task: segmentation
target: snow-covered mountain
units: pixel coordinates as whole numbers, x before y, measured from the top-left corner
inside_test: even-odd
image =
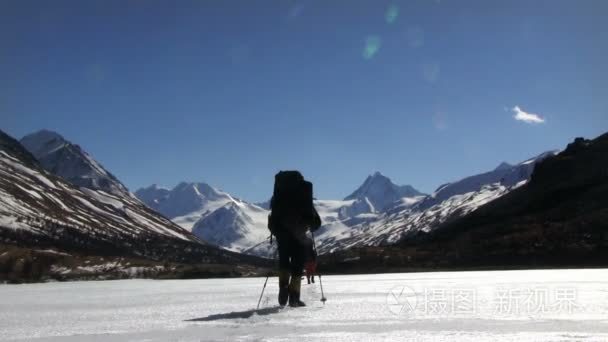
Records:
[[[139,190],[133,195],[109,172],[77,145],[73,144],[54,132],[41,131],[22,138],[22,142],[31,154],[6,139],[0,141],[6,170],[14,168],[15,159],[24,167],[32,169],[25,174],[51,173],[63,178],[73,185],[69,193],[56,198],[76,197],[75,205],[84,206],[105,218],[118,221],[102,221],[98,218],[85,219],[86,215],[58,215],[65,218],[61,225],[71,224],[80,225],[103,222],[103,226],[108,226],[122,231],[117,236],[125,232],[136,235],[139,228],[145,236],[150,228],[162,235],[198,243],[195,236],[211,244],[233,251],[270,257],[274,248],[267,243],[269,234],[267,227],[268,202],[257,204],[249,203],[205,183],[181,183],[169,190],[155,185]],[[370,175],[353,193],[341,200],[315,200],[315,206],[321,217],[323,225],[316,235],[319,252],[324,253],[354,247],[393,244],[412,234],[428,233],[447,222],[471,213],[484,204],[503,196],[528,182],[537,163],[556,152],[547,152],[515,165],[502,163],[493,170],[440,186],[432,195],[425,195],[408,185],[398,186],[379,172]],[[10,209],[1,223],[13,227],[20,226],[24,219],[14,219],[35,211],[13,203],[8,191],[4,197],[5,207]],[[24,186],[21,190],[32,197],[26,203],[48,196],[53,201],[53,191],[37,188],[32,190]],[[28,224],[35,226],[36,219],[27,219]],[[52,184],[42,180],[42,184],[53,189]],[[145,207],[143,203],[160,214],[164,217]],[[30,181],[40,180],[39,175]],[[11,187],[5,180],[4,187]],[[41,164],[46,171],[39,170]]]
[[[156,210],[187,230],[191,231],[200,238],[210,243],[230,250],[241,251],[259,243],[269,236],[267,225],[268,210],[239,199],[225,192],[204,183],[190,183],[182,182],[172,189],[159,188],[156,184],[136,191],[135,195],[150,207]]]
[[[137,190],[135,194],[140,200],[205,241],[233,251],[246,251],[266,243],[270,234],[267,228],[268,202],[257,204],[249,203],[204,183],[189,183],[183,182],[171,190],[154,185]],[[424,197],[419,192],[410,186],[400,186],[393,184],[391,180],[379,173],[368,176],[362,186],[345,200],[315,200],[315,204],[323,223],[322,231],[338,232],[348,230],[350,226],[374,220],[385,207],[406,203],[413,204]]]
[[[196,222],[192,228],[192,233],[204,240],[212,244],[234,251],[242,251],[269,238],[269,232],[267,228],[267,217],[269,212],[264,209],[248,203],[232,201],[226,204],[207,215],[203,216]]]
[[[498,183],[506,187],[512,187],[522,182],[529,180],[536,164],[544,159],[557,153],[557,151],[549,151],[515,165],[511,165],[505,162],[501,163],[498,167],[491,171],[468,177],[458,181],[439,186],[437,190],[418,204],[419,209],[425,209],[442,202],[456,195],[479,191],[486,185]]]
[[[546,158],[555,154],[555,152],[547,152],[513,166],[503,162],[494,170],[440,186],[434,194],[424,197],[418,197],[413,201],[407,198],[402,199],[402,203],[394,205],[383,212],[374,220],[360,223],[350,226],[348,230],[332,230],[322,231],[319,235],[319,250],[323,253],[352,247],[388,245],[400,241],[409,234],[421,233],[428,233],[447,221],[467,215],[483,205],[496,199],[525,184],[529,181],[536,164]]]
[[[206,244],[184,229],[150,209],[134,197],[112,193],[77,186],[45,170],[26,149],[13,138],[0,131],[0,242],[21,246],[48,247],[94,255],[133,256],[156,260],[179,261],[199,261],[206,257],[211,262],[233,262],[240,257]]]
[[[396,243],[409,234],[431,231],[449,220],[462,216],[526,183],[530,178],[536,163],[555,152],[548,152],[515,165],[503,163],[493,170],[440,186],[432,195],[425,195],[409,185],[401,186],[395,184],[387,177],[378,172],[368,176],[361,186],[343,200],[315,200],[314,204],[322,220],[322,227],[316,234],[319,251],[323,253],[358,246],[373,246]],[[275,249],[268,244],[267,217],[269,213],[268,202],[253,204],[244,201],[204,183],[187,183],[183,182],[172,189],[161,188],[155,185],[137,191],[136,196],[148,205],[205,241],[230,250],[272,258]]]
[[[204,183],[189,183],[183,182],[171,189],[162,188],[155,185],[137,190],[134,194],[150,207],[167,217],[171,219],[182,217],[179,221],[184,228],[191,229],[193,224],[197,221],[199,217],[208,213],[212,212],[228,203],[239,200],[226,193],[216,189]],[[188,220],[184,217],[190,217],[195,219]]]
[[[379,216],[376,220],[357,224],[342,232],[327,230],[317,237],[320,254],[354,247],[388,245],[398,242],[410,234],[421,232],[428,233],[446,221],[463,216],[475,210],[485,204],[502,196],[526,182],[523,182],[513,187],[506,187],[497,183],[484,186],[478,191],[455,195],[443,201],[424,210],[417,210],[411,207],[405,209],[388,211]]]
[[[101,190],[107,193],[122,196],[130,196],[128,189],[113,175],[79,146],[68,141],[56,132],[46,130],[42,130],[23,137],[20,142],[40,163],[47,171],[66,180],[76,186],[96,190]]]
[[[321,217],[323,225],[316,235],[318,246],[321,253],[358,246],[379,245],[395,243],[411,233],[431,231],[448,220],[462,216],[526,183],[529,179],[535,164],[552,153],[546,153],[516,165],[504,163],[494,170],[441,186],[433,195],[424,195],[412,187],[395,185],[389,178],[378,172],[369,176],[357,190],[343,200],[315,200],[315,206]],[[164,214],[180,225],[206,241],[228,249],[261,256],[272,257],[275,249],[267,243],[269,233],[266,227],[268,210],[259,206],[245,202],[203,183],[182,183],[170,190],[154,186],[136,191],[137,196],[150,206]]]
[[[397,201],[403,198],[411,198],[425,195],[409,185],[399,186],[393,183],[390,179],[379,172],[376,172],[372,175],[368,176],[362,185],[350,195],[345,198],[345,200],[356,200],[369,206],[369,212],[382,212],[391,206]]]
[[[321,216],[324,224],[315,235],[319,252],[324,253],[355,247],[389,245],[398,242],[411,234],[429,233],[447,221],[461,217],[527,183],[536,163],[556,152],[548,152],[513,166],[504,162],[494,170],[440,186],[434,194],[417,196],[418,192],[405,192],[412,197],[403,197],[390,202],[386,200],[383,211],[352,210],[353,206],[360,205],[362,197],[369,202],[382,203],[381,197],[361,195],[353,200],[353,194],[343,201],[316,201],[315,205]],[[379,189],[394,189],[384,176],[376,174],[369,177],[355,194],[375,194],[378,189],[370,189],[369,184],[380,184]],[[250,248],[246,253],[268,257],[272,257],[275,249],[264,243]],[[374,177],[380,181],[374,182]],[[395,194],[390,190],[388,194]],[[358,191],[364,189],[369,191]]]

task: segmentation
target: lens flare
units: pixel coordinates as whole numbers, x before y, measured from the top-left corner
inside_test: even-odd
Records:
[[[363,52],[363,58],[367,60],[369,60],[373,58],[378,52],[381,46],[381,38],[377,36],[367,36],[365,40],[365,46]]]
[[[396,4],[391,4],[387,9],[385,15],[385,19],[388,24],[392,24],[397,20],[399,13],[399,8]]]

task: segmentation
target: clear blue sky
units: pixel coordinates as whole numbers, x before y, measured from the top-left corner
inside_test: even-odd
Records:
[[[342,198],[355,189],[369,173],[379,170],[401,184],[410,184],[429,193],[442,183],[496,167],[502,161],[517,162],[544,151],[563,147],[576,136],[594,137],[608,130],[608,1],[569,0],[501,1],[365,1],[347,0],[325,1],[218,1],[85,1],[0,1],[0,129],[16,137],[43,128],[55,130],[87,150],[132,190],[155,183],[171,187],[183,180],[204,181],[254,202],[270,197],[274,173],[280,169],[299,169],[314,182],[317,198]],[[516,105],[523,120],[514,120]]]

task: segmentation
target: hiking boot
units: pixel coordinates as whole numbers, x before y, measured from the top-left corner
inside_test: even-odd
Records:
[[[291,281],[288,288],[289,292],[289,305],[292,307],[300,307],[305,306],[307,305],[300,300],[301,277],[297,277],[292,276]]]
[[[280,306],[284,306],[287,304],[289,296],[289,292],[287,287],[281,287],[280,289],[279,287],[278,301]]]
[[[300,294],[298,293],[290,293],[289,298],[289,306],[292,307],[302,307],[306,306],[306,304],[300,300]]]

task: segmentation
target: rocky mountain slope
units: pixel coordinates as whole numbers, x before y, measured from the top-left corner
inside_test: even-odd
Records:
[[[119,190],[113,193],[76,186],[59,177],[48,172],[36,160],[19,142],[0,131],[0,244],[54,250],[62,253],[137,258],[159,262],[239,264],[258,260],[228,252],[204,243],[189,232],[152,210],[135,198],[123,192],[121,187],[109,189]]]
[[[130,196],[129,191],[117,178],[105,169],[85,151],[78,145],[71,143],[55,132],[46,130],[42,130],[23,137],[20,142],[39,162],[42,167],[50,173],[62,178],[75,186],[96,190],[101,190],[107,193],[119,196]]]
[[[498,262],[508,259],[536,261],[540,263],[563,258],[571,258],[576,263],[585,258],[596,258],[588,261],[591,265],[595,262],[604,263],[608,261],[608,182],[608,133],[592,140],[577,139],[562,152],[539,163],[533,173],[529,184],[461,219],[442,226],[435,234],[422,241],[429,244],[445,243],[448,251],[458,250],[465,241],[473,241],[470,248],[461,252],[459,258],[465,260],[480,261],[480,251],[485,250],[484,258]]]
[[[396,185],[387,177],[378,172],[367,177],[361,186],[343,200],[315,200],[315,204],[324,225],[316,235],[319,252],[328,253],[355,247],[390,245],[419,232],[428,233],[443,224],[461,217],[523,185],[529,180],[536,163],[553,154],[548,152],[515,165],[503,163],[493,170],[440,186],[432,195],[425,195],[408,185],[402,186]],[[138,190],[135,195],[146,205],[206,242],[233,251],[268,257],[273,256],[274,248],[268,244],[267,216],[269,211],[261,206],[249,203],[204,183],[189,183],[183,182],[171,189],[162,188],[155,185]],[[31,150],[47,160],[47,170],[72,170],[69,174],[84,192],[101,190],[100,183],[120,197],[125,197],[126,188],[83,150],[54,133],[42,131],[23,138]],[[67,152],[58,153],[58,151],[70,151],[69,156],[76,155],[64,162],[62,158]],[[73,167],[73,160],[79,160],[78,167]],[[89,182],[90,178],[98,181]]]
[[[577,139],[559,154],[542,159],[534,169],[529,182],[482,206],[465,216],[447,220],[431,231],[419,231],[414,234],[407,235],[394,246],[365,247],[361,246],[327,255],[323,262],[326,270],[379,271],[396,271],[422,269],[505,268],[606,266],[608,262],[608,133],[592,140]]]
[[[442,185],[430,196],[418,204],[418,209],[425,209],[442,202],[453,196],[473,192],[478,192],[485,186],[492,184],[500,184],[508,188],[529,180],[536,164],[542,160],[557,153],[557,151],[548,151],[516,165],[511,165],[505,162],[501,163],[498,167],[491,171],[465,178],[459,181]]]

